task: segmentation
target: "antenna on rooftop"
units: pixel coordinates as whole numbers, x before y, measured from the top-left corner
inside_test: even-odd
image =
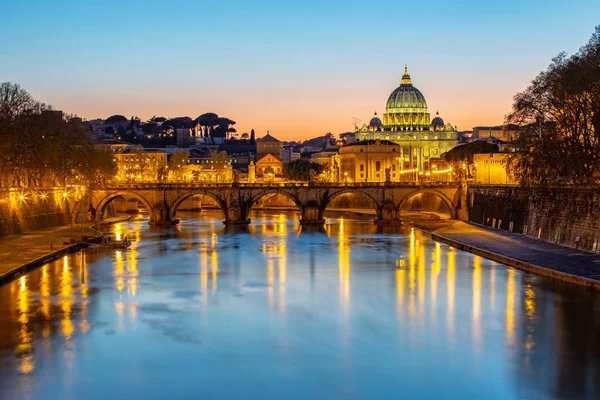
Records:
[[[354,121],[354,125],[355,131],[358,130],[357,122],[362,122],[362,120],[358,118],[354,117],[352,117]]]

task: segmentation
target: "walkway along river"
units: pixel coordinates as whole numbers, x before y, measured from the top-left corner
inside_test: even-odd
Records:
[[[145,219],[114,225],[115,232],[128,235],[135,241],[129,251],[86,251],[66,256],[0,288],[0,399],[199,398],[397,398],[400,393],[406,397],[517,399],[600,398],[600,292],[513,269],[432,241],[427,233],[410,228],[374,226],[371,219],[328,218],[323,231],[306,232],[298,224],[299,214],[288,212],[255,213],[248,231],[226,231],[220,212],[204,211],[200,214],[180,213],[181,224],[167,228],[150,227]]]

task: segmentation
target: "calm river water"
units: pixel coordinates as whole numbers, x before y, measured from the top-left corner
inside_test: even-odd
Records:
[[[323,231],[301,232],[296,213],[274,212],[255,215],[247,232],[226,232],[219,214],[204,210],[199,214],[181,214],[182,224],[166,229],[151,228],[144,219],[117,225],[112,228],[135,239],[130,250],[88,251],[64,257],[0,288],[0,399],[167,399],[190,398],[224,399],[427,398],[543,399],[600,398],[600,298],[597,293],[516,270],[432,241],[426,233],[408,228],[380,228],[369,221],[330,217]]]

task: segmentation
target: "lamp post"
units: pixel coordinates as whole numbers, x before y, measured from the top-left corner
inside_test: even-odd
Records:
[[[347,184],[347,179],[348,173],[346,170],[344,173],[344,183]]]

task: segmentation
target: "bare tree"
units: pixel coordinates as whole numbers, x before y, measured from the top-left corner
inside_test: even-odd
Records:
[[[515,95],[512,112],[507,118],[507,122],[522,125],[520,147],[524,150],[511,157],[510,164],[511,168],[523,184],[574,183],[586,184],[596,182],[600,171],[600,26],[598,26],[588,43],[571,56],[562,53],[553,59],[547,70],[539,74],[525,91]]]

